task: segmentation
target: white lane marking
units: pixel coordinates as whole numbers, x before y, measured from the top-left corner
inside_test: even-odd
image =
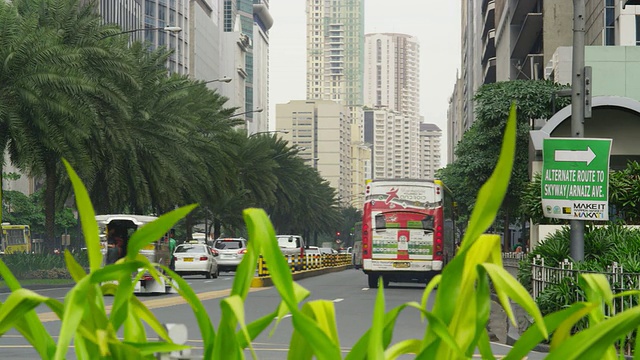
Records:
[[[204,283],[209,283],[213,282],[213,280],[205,280]]]
[[[345,299],[339,298],[335,299],[334,298],[333,302],[336,303],[343,301]]]
[[[370,289],[367,287],[361,289],[364,291],[368,291]]]

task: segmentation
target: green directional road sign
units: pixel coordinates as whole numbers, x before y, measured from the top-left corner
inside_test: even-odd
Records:
[[[612,139],[560,138],[548,138],[543,140],[543,155],[542,184],[541,188],[543,212],[546,217],[575,220],[608,220],[608,198],[609,162]]]

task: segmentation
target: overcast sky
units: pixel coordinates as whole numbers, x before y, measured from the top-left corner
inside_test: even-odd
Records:
[[[408,34],[417,37],[420,43],[420,72],[421,96],[420,111],[427,123],[434,123],[443,131],[442,154],[442,165],[446,164],[446,118],[448,106],[448,100],[452,93],[461,59],[460,40],[460,19],[461,13],[459,0],[365,0],[365,33],[392,32]],[[275,105],[294,100],[303,100],[306,96],[305,78],[306,74],[306,17],[305,8],[306,0],[270,0],[269,5],[274,24],[269,32],[270,42],[270,129],[275,123]]]

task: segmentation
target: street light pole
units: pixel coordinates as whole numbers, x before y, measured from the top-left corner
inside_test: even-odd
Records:
[[[585,83],[584,79],[585,65],[585,34],[586,20],[585,15],[586,11],[585,0],[573,0],[574,9],[573,20],[573,38],[572,61],[572,74],[571,131],[571,137],[580,138],[584,137],[585,94]],[[580,261],[584,260],[584,223],[579,220],[570,220],[570,255],[574,261]]]
[[[229,116],[230,118],[234,117],[238,117],[239,116],[251,113],[259,113],[263,111],[265,109],[259,108],[258,109],[249,111],[241,112],[242,113],[233,114]]]
[[[263,131],[254,133],[248,136],[251,137],[262,134],[278,133],[287,134],[289,133],[289,130],[283,129],[285,130],[279,130]]]
[[[202,84],[206,84],[216,82],[230,83],[233,79],[225,76],[225,77],[222,78],[205,81],[194,81],[194,83],[180,88],[178,89],[183,89],[192,87],[197,86]]]
[[[124,34],[132,33],[140,31],[148,31],[146,30],[153,31],[157,30],[161,31],[165,31],[173,33],[178,33],[182,31],[182,27],[171,26],[167,26],[165,27],[145,28],[141,28],[124,31],[112,34],[107,35],[100,38],[100,40],[107,38]]]

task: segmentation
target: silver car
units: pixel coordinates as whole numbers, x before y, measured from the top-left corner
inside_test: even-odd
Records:
[[[242,260],[247,250],[247,240],[243,238],[218,238],[213,243],[213,247],[220,255],[216,258],[220,271],[235,271]]]

